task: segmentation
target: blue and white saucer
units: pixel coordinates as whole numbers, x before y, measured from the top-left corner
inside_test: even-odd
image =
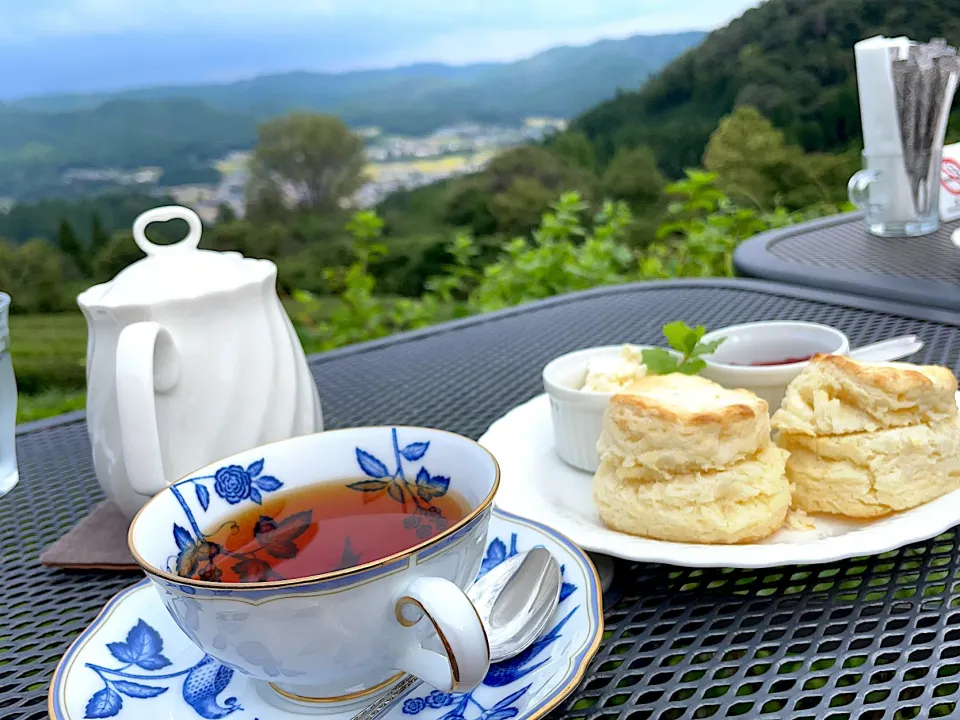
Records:
[[[280,720],[305,717],[300,713],[280,709],[263,701],[251,680],[203,654],[177,627],[154,588],[145,580],[113,597],[98,617],[70,647],[57,668],[49,693],[49,712],[52,720],[84,720],[92,718],[198,720],[230,717],[234,720]],[[567,538],[540,524],[495,509],[491,522],[482,572],[518,553],[542,544],[562,564],[564,581],[557,615],[534,645],[516,658],[494,665],[479,688],[469,693],[442,693],[423,685],[415,688],[383,718],[389,720],[536,720],[556,706],[579,684],[600,644],[603,631],[602,599],[597,573],[587,556]],[[324,717],[340,720],[351,718],[356,709]]]

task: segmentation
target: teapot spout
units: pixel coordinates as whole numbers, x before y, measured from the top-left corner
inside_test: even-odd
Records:
[[[108,288],[108,284],[98,284],[86,289],[77,296],[77,304],[83,311],[100,307],[102,304],[102,299]]]

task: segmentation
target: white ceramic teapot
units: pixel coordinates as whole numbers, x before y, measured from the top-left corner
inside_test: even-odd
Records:
[[[323,430],[320,401],[298,337],[276,294],[277,267],[270,261],[244,258],[239,253],[198,250],[203,224],[191,209],[174,206],[153,209],[138,217],[133,226],[134,240],[148,256],[123,270],[113,281],[89,288],[77,298],[88,324],[87,377],[87,422],[96,473],[105,494],[131,517],[150,497],[197,468],[258,445]],[[148,223],[184,218],[190,229],[186,238],[175,245],[154,245],[144,235]]]

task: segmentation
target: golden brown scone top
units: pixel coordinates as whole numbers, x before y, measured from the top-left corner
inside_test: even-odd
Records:
[[[600,456],[624,468],[634,468],[655,474],[696,472],[700,470],[723,468],[753,455],[770,444],[770,422],[766,402],[746,390],[728,390],[704,378],[679,374],[652,376],[634,382],[626,392],[613,396],[605,413],[602,432],[596,445]]]
[[[847,356],[816,354],[811,358],[810,363],[849,377],[862,385],[873,387],[885,393],[893,395],[916,395],[929,392],[938,393],[948,393],[952,396],[958,391],[958,381],[952,371],[946,367],[933,365],[926,366],[900,362],[872,363],[859,362]]]
[[[646,377],[633,383],[621,393],[611,399],[612,406],[628,409],[635,415],[686,426],[723,426],[762,417],[768,414],[767,402],[747,390],[730,390],[702,377],[674,373],[667,375]]]
[[[937,366],[922,366],[905,363],[865,363],[843,356],[817,354],[813,357],[801,373],[789,384],[780,410],[773,416],[772,427],[782,432],[814,436],[869,432],[919,423],[940,421],[957,414],[956,398],[957,379],[948,368]]]

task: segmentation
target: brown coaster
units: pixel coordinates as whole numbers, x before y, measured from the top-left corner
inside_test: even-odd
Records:
[[[112,502],[104,501],[95,506],[89,514],[60,539],[51,545],[41,554],[40,559],[44,565],[68,569],[139,570],[138,566],[130,553],[127,542],[127,533],[130,522]]]

